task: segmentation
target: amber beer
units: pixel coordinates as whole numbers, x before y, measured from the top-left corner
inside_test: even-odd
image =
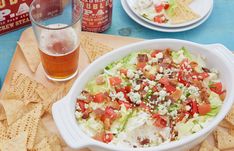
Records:
[[[40,35],[40,41],[39,48],[41,59],[43,66],[44,69],[48,77],[49,78],[53,80],[55,79],[59,80],[60,79],[65,79],[70,78],[76,75],[78,67],[79,47],[77,34],[73,28],[69,27],[70,28],[66,28],[58,30],[44,30]],[[60,28],[67,25],[59,24],[53,24],[48,26],[50,28]]]

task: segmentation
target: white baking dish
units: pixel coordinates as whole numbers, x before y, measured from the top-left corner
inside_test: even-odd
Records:
[[[191,42],[179,40],[171,39],[161,39],[155,40],[145,41],[129,45],[115,50],[111,52],[106,54],[95,61],[85,69],[76,81],[67,96],[53,105],[52,112],[54,120],[63,138],[68,145],[73,148],[78,149],[87,147],[92,150],[101,151],[107,150],[112,151],[134,151],[132,150],[149,151],[153,150],[156,151],[175,150],[177,151],[186,150],[191,148],[199,143],[209,135],[212,131],[225,116],[228,112],[233,104],[234,98],[234,58],[231,52],[221,44],[203,45],[198,44]],[[227,95],[219,114],[211,121],[209,125],[200,131],[192,135],[180,140],[165,144],[155,147],[134,149],[132,148],[123,148],[99,142],[87,136],[79,127],[77,123],[74,115],[76,98],[82,90],[88,81],[100,72],[109,64],[114,61],[118,60],[125,56],[134,51],[138,51],[144,49],[160,49],[171,48],[177,51],[180,47],[184,46],[194,54],[199,54],[207,58],[206,62],[209,67],[214,67],[220,71],[220,78],[224,85],[227,91]]]

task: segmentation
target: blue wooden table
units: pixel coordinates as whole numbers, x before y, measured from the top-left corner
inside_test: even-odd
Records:
[[[212,14],[208,20],[203,24],[197,28],[189,31],[178,33],[164,33],[150,30],[143,27],[139,25],[129,18],[123,9],[120,3],[120,0],[114,0],[114,5],[112,26],[109,30],[105,32],[106,34],[119,35],[124,34],[131,37],[136,37],[148,39],[161,38],[172,38],[183,39],[205,44],[214,43],[221,43],[230,49],[234,50],[234,8],[233,10],[234,4],[234,0],[214,0],[214,10]],[[16,46],[16,43],[20,36],[23,30],[27,29],[25,28],[9,33],[5,35],[0,36],[0,88],[7,72]],[[129,31],[127,33],[122,31]]]

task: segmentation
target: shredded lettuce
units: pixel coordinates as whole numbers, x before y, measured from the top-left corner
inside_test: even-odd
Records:
[[[169,16],[174,16],[174,12],[177,7],[177,5],[175,1],[176,0],[168,0],[168,2],[170,6],[168,10],[166,11]]]
[[[193,57],[191,53],[184,47],[183,47],[178,51],[173,51],[172,54],[172,58],[174,62],[178,64],[182,62],[185,58],[189,58],[187,59],[192,60]]]
[[[222,105],[222,102],[218,94],[217,94],[213,92],[211,92],[209,99],[209,100],[211,104],[211,110],[208,114],[207,112],[207,116],[216,116],[218,113]]]

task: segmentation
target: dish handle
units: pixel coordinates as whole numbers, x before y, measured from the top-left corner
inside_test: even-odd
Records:
[[[212,44],[206,45],[204,46],[210,49],[214,49],[213,50],[218,52],[219,54],[223,55],[230,60],[230,61],[234,66],[234,53],[233,53],[227,48],[223,45],[218,43],[214,44]]]
[[[68,146],[75,149],[80,149],[86,147],[88,144],[82,136],[82,134],[76,131],[75,133],[72,128],[71,119],[68,118],[70,117],[67,113],[67,112],[66,108],[68,107],[66,103],[69,100],[67,96],[64,97],[64,98],[53,104],[52,108],[52,112],[53,118],[58,129],[62,137]]]

